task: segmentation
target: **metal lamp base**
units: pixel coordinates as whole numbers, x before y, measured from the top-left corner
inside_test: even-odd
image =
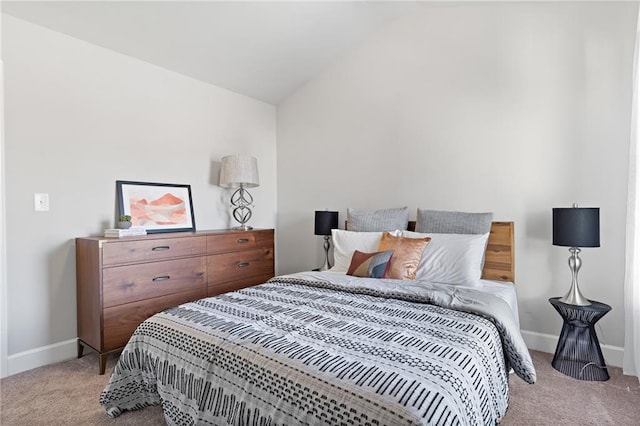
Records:
[[[566,295],[559,299],[562,303],[573,305],[582,306],[592,305],[590,301],[582,295],[579,289],[577,277],[579,269],[581,268],[581,260],[578,254],[581,250],[575,247],[571,247],[569,250],[571,255],[568,261],[570,269],[572,273],[572,283],[570,289]]]
[[[240,225],[232,228],[235,230],[249,230],[254,229],[245,223],[248,222],[252,215],[251,207],[253,206],[253,198],[242,183],[240,186],[232,195],[231,200],[231,204],[234,208],[232,214],[234,218]]]
[[[329,261],[329,255],[330,241],[329,243],[330,236],[324,236],[324,245],[323,245],[325,253],[325,261],[323,265],[319,269],[319,271],[326,271],[330,269],[332,267]]]
[[[593,304],[581,294],[578,288],[574,288],[572,287],[566,295],[559,299],[560,302],[567,304],[579,306],[588,306]]]

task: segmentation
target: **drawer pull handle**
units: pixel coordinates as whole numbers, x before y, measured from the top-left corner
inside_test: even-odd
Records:
[[[241,262],[237,264],[238,269],[239,268],[247,267],[251,264],[248,262]]]
[[[162,251],[169,250],[170,248],[170,246],[157,246],[152,248],[152,251]]]
[[[168,275],[164,275],[166,276],[161,276],[155,277],[151,280],[154,282],[160,282],[170,280],[170,276]]]
[[[249,239],[245,238],[241,238],[237,240],[237,243],[241,244],[244,243],[248,243],[249,241]]]

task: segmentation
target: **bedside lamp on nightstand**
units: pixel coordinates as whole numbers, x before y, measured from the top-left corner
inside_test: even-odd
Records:
[[[553,208],[553,245],[569,247],[571,255],[568,262],[572,273],[572,283],[569,291],[565,296],[560,299],[561,302],[572,305],[585,306],[591,305],[591,302],[582,295],[579,289],[577,276],[581,265],[581,258],[577,255],[581,252],[580,247],[600,247],[599,218],[599,208],[580,208],[575,204],[570,208]]]
[[[338,228],[338,211],[315,211],[315,229],[314,234],[324,236],[325,261],[323,266],[318,269],[321,271],[325,271],[331,268],[329,257],[330,239],[332,234],[331,230]]]

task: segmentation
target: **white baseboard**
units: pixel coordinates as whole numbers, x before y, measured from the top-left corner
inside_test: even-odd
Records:
[[[523,330],[521,330],[521,334],[528,348],[531,349],[554,354],[556,348],[559,336],[545,334]],[[608,365],[622,368],[623,363],[624,348],[608,345],[601,345],[601,348],[605,362]]]
[[[8,356],[7,365],[8,375],[12,375],[35,368],[71,359],[77,357],[77,339],[74,338],[69,340],[29,350]]]

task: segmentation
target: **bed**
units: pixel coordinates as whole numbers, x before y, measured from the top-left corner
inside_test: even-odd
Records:
[[[477,279],[464,283],[449,283],[419,275],[410,280],[350,275],[339,269],[325,272],[310,271],[276,277],[265,284],[174,307],[153,316],[140,325],[122,352],[100,401],[110,417],[152,405],[161,405],[167,424],[308,425],[497,424],[508,408],[508,378],[510,370],[528,383],[535,383],[535,369],[519,331],[514,285],[513,252],[513,222],[493,222],[482,248],[481,271]],[[407,231],[398,239],[422,238]]]

